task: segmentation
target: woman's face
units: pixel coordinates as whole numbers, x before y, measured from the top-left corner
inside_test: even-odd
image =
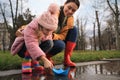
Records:
[[[66,4],[64,4],[64,8],[63,11],[65,16],[71,16],[75,13],[78,8],[78,7],[74,2],[70,2]]]

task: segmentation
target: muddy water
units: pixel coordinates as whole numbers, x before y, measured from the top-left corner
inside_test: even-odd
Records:
[[[31,74],[20,74],[5,76],[0,77],[0,80],[120,80],[120,61],[110,61],[107,63],[98,64],[94,64],[84,65],[78,66],[75,68],[71,68],[69,72],[68,76],[55,76],[47,73],[47,74],[40,73],[34,72]]]

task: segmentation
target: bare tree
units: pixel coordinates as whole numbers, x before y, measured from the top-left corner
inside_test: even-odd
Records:
[[[16,5],[15,16],[13,10],[13,5],[11,0],[9,0],[10,8],[11,12],[12,22],[13,27],[10,29],[8,29],[13,31],[11,32],[10,33],[11,37],[10,35],[10,48],[15,38],[15,33],[17,29],[16,20],[17,20],[18,8],[18,3],[19,5],[18,0],[16,0]]]
[[[115,31],[113,27],[114,23],[112,19],[108,19],[110,20],[107,20],[107,26],[106,30],[108,38],[108,48],[109,50],[114,49],[116,48],[114,44],[116,43],[114,42],[115,34],[114,33]]]
[[[5,23],[7,28],[8,28],[7,20],[5,14],[5,7],[3,8],[1,3],[0,2],[0,6],[2,17],[3,15],[4,23]],[[5,4],[2,5],[5,6]]]
[[[4,24],[5,28],[3,28],[3,33],[2,37],[3,35],[2,40],[3,50],[5,53],[6,47],[5,49],[6,45],[6,40],[5,36],[6,38],[6,33],[8,26],[7,21],[5,15],[5,10],[6,4],[3,4],[4,7],[2,9],[2,6],[0,2],[0,7],[2,15],[4,19],[4,22],[5,26]]]
[[[93,25],[93,34],[94,46],[94,50],[96,50],[96,44],[95,33],[95,23],[93,23],[94,27]]]
[[[78,38],[77,43],[78,49],[83,50],[85,50],[86,46],[85,32],[85,28],[87,23],[87,20],[79,19],[79,16],[77,20],[78,30]]]
[[[77,43],[76,47],[79,51],[80,49],[80,26],[79,28],[80,24],[79,19],[77,19],[76,22],[76,24],[78,28],[78,38],[76,43]]]
[[[118,12],[120,12],[118,8],[118,0],[114,0],[115,2],[114,6],[115,8],[112,7],[112,4],[110,4],[110,0],[107,0],[107,3],[109,7],[113,13],[115,17],[115,25],[116,39],[116,46],[119,51],[120,49],[120,34],[119,21],[119,17],[120,13]]]
[[[102,43],[101,36],[100,24],[98,15],[98,11],[95,11],[97,24],[98,28],[98,32],[99,44],[99,49],[102,50],[102,45],[101,47]]]
[[[94,22],[95,22],[95,24],[97,24],[96,27],[98,28],[98,31],[96,31],[98,33],[98,39],[96,40],[97,44],[96,47],[97,47],[98,44],[98,48],[99,48],[99,50],[102,50],[102,38],[101,38],[101,29],[102,29],[102,26],[101,25],[102,25],[102,21],[103,21],[104,15],[103,14],[105,13],[103,12],[104,4],[103,3],[105,2],[104,0],[93,0],[92,6],[95,12],[94,13],[95,13],[95,18],[94,19],[96,20]],[[94,23],[93,26],[94,26]],[[94,33],[94,32],[93,32]],[[95,39],[95,38],[94,39]],[[97,41],[98,40],[98,41]]]
[[[5,22],[8,32],[10,33],[10,45],[9,45],[9,50],[16,36],[15,36],[15,33],[17,29],[20,27],[20,26],[17,25],[19,20],[18,20],[18,14],[20,12],[19,9],[20,9],[20,5],[19,4],[20,4],[19,2],[20,2],[20,0],[17,0],[15,2],[11,0],[9,0],[9,2],[6,2],[7,6],[9,8],[9,10],[3,10],[3,7],[2,6],[5,6],[0,3],[0,8],[4,21]],[[10,17],[8,17],[12,19],[12,27],[9,26],[7,21],[8,20],[5,14],[5,12],[10,10],[10,12],[7,13],[11,13],[9,14]],[[21,0],[21,6],[23,3],[22,3],[23,0]],[[25,0],[24,0],[25,1]]]

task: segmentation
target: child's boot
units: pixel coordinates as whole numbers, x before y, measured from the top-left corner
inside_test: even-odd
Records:
[[[34,61],[36,60],[32,61],[32,66],[36,72],[37,71],[40,72],[44,70],[44,67],[39,64],[39,61]]]
[[[31,73],[32,71],[31,65],[31,61],[26,61],[28,62],[23,62],[22,65],[22,73]]]
[[[27,50],[25,53],[25,60],[22,64],[22,73],[31,73],[32,71],[31,65],[32,67],[31,62],[31,58]]]

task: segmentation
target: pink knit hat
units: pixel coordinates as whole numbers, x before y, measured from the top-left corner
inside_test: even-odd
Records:
[[[44,27],[44,28],[49,29],[55,31],[57,28],[58,24],[58,20],[59,10],[60,10],[58,5],[54,3],[50,4],[51,5],[47,8],[49,9],[43,13],[42,14],[38,19],[38,23]]]

